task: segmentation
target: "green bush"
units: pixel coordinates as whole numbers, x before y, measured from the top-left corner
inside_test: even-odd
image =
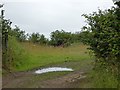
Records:
[[[98,66],[102,66],[98,68],[105,67],[102,69],[106,69],[103,71],[108,71],[112,74],[116,74],[118,81],[119,82],[117,87],[120,87],[119,85],[120,81],[120,71],[119,73],[120,67],[120,17],[119,19],[120,12],[120,8],[111,7],[113,8],[103,11],[99,9],[98,12],[94,12],[94,13],[88,15],[84,14],[83,16],[87,19],[88,26],[84,26],[84,29],[90,32],[90,37],[92,38],[87,38],[90,40],[86,40],[89,42],[85,43],[91,46],[90,47],[89,49],[92,51],[96,58],[96,63],[98,63],[94,65]],[[107,75],[107,72],[106,73]]]
[[[117,67],[120,62],[120,20],[117,19],[118,15],[117,17],[116,11],[117,13],[117,8],[113,8],[108,10],[103,11],[99,10],[98,13],[94,12],[93,14],[87,15],[84,14],[83,16],[86,18],[87,18],[88,24],[89,25],[86,29],[91,32],[91,38],[88,39],[90,39],[89,42],[86,43],[89,45],[90,45],[90,49],[92,50],[96,57],[98,62],[101,62],[101,64],[105,64],[112,67],[111,69],[114,69],[114,65],[115,66]]]
[[[50,44],[54,46],[61,46],[65,47],[69,46],[72,42],[72,36],[71,32],[65,32],[64,30],[58,31],[60,30],[57,30],[51,33],[51,37]]]

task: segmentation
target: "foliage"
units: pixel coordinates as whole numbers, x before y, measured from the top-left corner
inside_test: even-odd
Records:
[[[30,37],[29,35],[29,41],[33,41],[31,42],[36,43],[39,41],[40,34],[38,33],[32,33]]]
[[[119,72],[120,66],[120,18],[118,13],[120,13],[120,8],[116,8],[112,7],[113,8],[103,11],[99,9],[97,14],[97,12],[95,12],[93,13],[88,15],[84,14],[83,15],[87,20],[87,22],[89,26],[85,26],[84,28],[86,28],[83,30],[88,30],[86,31],[90,32],[90,37],[87,43],[87,44],[91,46],[90,47],[89,50],[90,48],[93,52],[96,58],[96,62],[97,64],[95,65],[98,65],[99,62],[99,65],[104,66],[106,71],[111,71],[111,73],[115,73],[117,75],[119,82],[120,80],[120,76],[119,78],[120,74]]]
[[[6,65],[6,63],[8,60],[7,61],[7,56],[8,42],[8,30],[12,29],[11,28],[11,26],[10,26],[12,22],[10,20],[4,19],[4,10],[1,11],[0,22],[1,20],[0,27],[0,32],[2,32],[2,64],[3,62],[2,67],[6,68],[4,67],[8,67]]]
[[[41,35],[38,33],[33,33],[30,35],[29,36],[28,40],[34,43],[43,44],[47,44],[48,41],[42,33]]]
[[[87,43],[88,42],[91,35],[89,34],[92,34],[88,31],[84,31],[72,33],[70,32],[65,32],[64,30],[58,31],[60,30],[57,30],[51,33],[51,39],[50,44],[54,46],[61,46],[66,47],[74,43],[79,43],[80,42]]]
[[[51,33],[51,45],[56,46],[67,46],[71,44],[72,42],[72,34],[70,32],[66,32],[63,30],[59,31],[57,30]]]
[[[15,25],[15,28],[10,30],[9,31],[9,35],[16,37],[17,40],[21,42],[25,41],[27,37],[25,34],[25,31],[20,30],[20,28],[19,27]]]
[[[48,41],[43,34],[40,36],[39,42],[42,46],[42,44],[47,44],[48,42]]]
[[[91,39],[90,41],[91,35],[92,33],[89,31],[83,31],[78,34],[76,35],[78,35],[78,39],[76,39],[80,42],[84,42],[82,43],[86,44],[91,41]]]

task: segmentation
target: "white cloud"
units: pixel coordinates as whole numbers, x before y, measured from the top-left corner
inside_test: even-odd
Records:
[[[82,17],[80,16],[84,13],[92,13],[93,11],[97,11],[97,10],[99,6],[102,10],[103,9],[109,8],[114,5],[113,4],[112,0],[4,0],[4,7],[6,15],[6,18],[10,18],[13,23],[13,24],[17,24],[19,26],[24,30],[27,32],[39,32],[44,34],[48,37],[50,32],[57,29],[65,29],[66,31],[70,31],[74,32],[80,30],[80,29],[84,24],[85,26],[84,20],[86,20]]]

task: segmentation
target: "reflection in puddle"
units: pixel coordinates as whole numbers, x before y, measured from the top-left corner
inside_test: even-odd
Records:
[[[50,72],[63,71],[72,71],[74,70],[70,68],[66,68],[56,67],[49,67],[51,68],[47,68],[36,70],[35,72],[36,74],[40,74]]]

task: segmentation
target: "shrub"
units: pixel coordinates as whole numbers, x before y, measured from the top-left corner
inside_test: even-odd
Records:
[[[119,82],[120,80],[120,71],[119,73],[120,65],[120,21],[118,11],[120,14],[120,8],[116,8],[112,7],[113,8],[103,11],[99,9],[98,13],[96,12],[93,13],[88,15],[84,14],[83,15],[87,20],[87,22],[89,26],[85,27],[84,28],[90,32],[91,32],[90,38],[89,39],[87,43],[87,44],[91,46],[90,47],[89,49],[93,52],[96,58],[96,62],[97,64],[95,65],[99,65],[98,64],[105,67],[103,69],[107,70],[105,71],[110,71],[111,73],[115,73],[117,75],[118,79]],[[119,85],[118,86],[119,88]]]

